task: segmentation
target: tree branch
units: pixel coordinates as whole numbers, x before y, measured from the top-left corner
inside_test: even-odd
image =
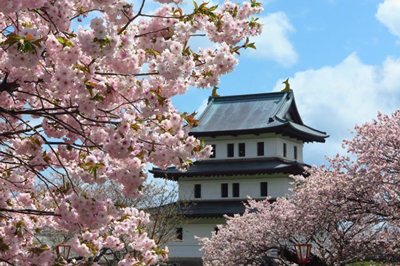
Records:
[[[143,0],[140,8],[137,14],[125,24],[125,26],[120,29],[118,33],[118,35],[121,35],[127,28],[130,24],[131,23],[139,16],[140,16],[145,4],[145,1],[147,0]]]
[[[44,216],[56,216],[60,217],[62,215],[56,214],[54,212],[46,211],[42,211],[30,209],[14,209],[0,208],[0,212],[9,212],[22,214],[26,214]]]

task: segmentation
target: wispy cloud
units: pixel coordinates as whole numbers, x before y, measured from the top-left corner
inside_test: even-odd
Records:
[[[398,0],[385,0],[383,3],[379,4],[378,9],[376,14],[376,18],[389,29],[390,33],[400,38],[400,1]]]
[[[400,104],[400,64],[400,58],[393,58],[389,57],[379,66],[364,64],[354,52],[339,64],[334,66],[326,66],[319,69],[297,72],[289,81],[294,91],[297,105],[305,123],[310,126],[327,132],[331,136],[324,145],[311,144],[306,146],[305,157],[312,163],[322,163],[325,155],[332,156],[336,153],[341,152],[341,139],[351,137],[349,130],[353,129],[355,125],[370,121],[377,116],[378,111],[389,114],[399,108]],[[282,81],[278,81],[275,87],[276,91],[282,89]]]
[[[204,99],[201,104],[197,109],[196,111],[199,117],[200,114],[201,115],[206,108],[208,104],[208,99]]]
[[[295,29],[287,16],[284,12],[277,12],[275,13],[271,13],[260,19],[260,23],[264,24],[263,33],[253,39],[256,43],[257,50],[249,54],[255,58],[271,60],[283,66],[288,67],[294,65],[298,60],[298,55],[294,48],[294,47],[289,38],[290,34],[295,32]]]

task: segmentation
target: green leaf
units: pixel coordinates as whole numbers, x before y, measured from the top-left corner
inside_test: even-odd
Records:
[[[11,247],[7,244],[5,244],[3,238],[0,238],[0,252],[5,252],[9,250],[10,248]]]
[[[130,126],[130,128],[135,130],[136,131],[140,129],[141,127],[135,123],[131,123]]]
[[[83,66],[77,63],[75,65],[74,63],[73,69],[77,69],[82,71],[83,72],[91,74],[90,73],[90,68],[86,66]],[[85,83],[86,85],[86,80]]]
[[[12,45],[16,43],[17,42],[23,38],[21,37],[20,36],[13,33],[9,33],[11,34],[7,35],[7,39],[3,42],[2,41],[2,45]]]
[[[255,43],[252,43],[248,44],[246,48],[249,48],[256,49]]]
[[[68,40],[67,38],[63,37],[58,37],[57,39],[60,43],[61,45],[62,43],[63,47],[74,47],[73,43]]]
[[[107,37],[106,37],[103,39],[94,38],[93,41],[93,42],[98,43],[100,46],[100,48],[104,48],[106,46],[110,46],[111,44],[111,40]]]
[[[102,96],[98,94],[97,94],[90,99],[94,101],[99,101],[100,102],[104,101],[105,98]]]
[[[249,1],[251,2],[251,7],[257,7],[261,6],[261,3],[256,1],[257,0],[253,0]]]
[[[13,205],[10,199],[9,198],[6,202],[9,207],[12,207]]]
[[[93,97],[93,90],[97,84],[88,80],[87,80],[84,82],[86,86],[86,88],[89,92],[90,96]]]
[[[211,7],[210,6],[209,11],[211,11],[211,12],[216,10],[218,7],[218,5],[216,5]]]
[[[148,54],[154,56],[154,58],[158,58],[156,57],[162,54],[161,53],[153,49],[147,48],[145,50],[146,54]]]
[[[36,146],[41,146],[41,144],[38,138],[32,137],[29,138],[32,143],[38,145]]]

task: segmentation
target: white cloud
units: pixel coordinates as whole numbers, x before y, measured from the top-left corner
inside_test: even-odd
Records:
[[[266,17],[261,17],[259,21],[264,25],[262,34],[252,39],[256,44],[257,50],[250,53],[253,56],[257,58],[272,60],[286,67],[294,65],[298,59],[298,55],[288,37],[289,34],[295,32],[295,29],[288,18],[285,13],[281,12],[269,13]]]
[[[362,63],[357,54],[352,53],[344,61],[335,66],[328,66],[314,70],[309,70],[295,73],[294,77],[290,78],[290,84],[294,91],[299,111],[305,123],[310,126],[327,132],[330,136],[325,144],[319,145],[314,143],[306,146],[305,157],[311,163],[321,163],[325,155],[332,156],[336,153],[341,152],[341,143],[342,139],[351,137],[349,130],[353,129],[355,125],[370,121],[376,117],[378,111],[389,114],[400,107],[400,62],[400,58],[387,58],[381,65],[375,66]],[[275,91],[283,90],[282,79],[275,86]]]
[[[391,33],[392,34],[400,38],[400,1],[398,0],[385,0],[383,3],[379,4],[378,9],[376,14],[376,18],[383,24],[388,28]]]
[[[201,104],[197,109],[196,111],[199,117],[201,115],[206,108],[208,104],[208,99],[204,99]]]

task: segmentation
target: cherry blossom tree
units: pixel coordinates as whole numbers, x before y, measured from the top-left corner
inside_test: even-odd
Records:
[[[96,195],[87,195],[74,187],[74,180],[81,180],[89,184],[102,184],[110,180],[118,184],[126,197],[135,197],[139,195],[146,176],[146,162],[164,168],[172,164],[184,171],[194,159],[198,160],[210,156],[211,148],[187,134],[190,127],[196,124],[193,114],[179,113],[171,104],[171,96],[185,93],[188,87],[211,88],[218,85],[221,76],[232,71],[238,63],[236,56],[242,48],[254,48],[248,37],[259,34],[262,27],[252,15],[260,13],[262,8],[258,2],[252,0],[241,5],[227,1],[219,7],[205,3],[195,4],[192,12],[184,12],[180,6],[182,1],[159,0],[158,8],[151,14],[145,13],[146,0],[130,2],[119,0],[4,0],[0,6],[0,166],[1,171],[0,204],[0,263],[12,265],[41,265],[66,264],[61,258],[56,258],[53,250],[37,237],[43,227],[73,232],[72,248],[75,253],[96,263],[100,250],[108,249],[116,252],[127,247],[130,251],[118,265],[153,265],[167,258],[167,250],[161,250],[142,228],[150,221],[148,215],[133,208],[117,206],[109,199]],[[189,47],[190,39],[203,35],[215,43],[213,47],[194,50]],[[90,27],[81,25],[90,19]],[[127,245],[121,242],[122,238],[127,240]]]
[[[329,160],[330,166],[312,167],[306,170],[305,176],[294,176],[294,189],[290,199],[279,199],[273,203],[266,201],[257,202],[250,200],[244,214],[229,218],[226,225],[209,239],[202,239],[206,265],[285,265],[297,262],[294,250],[294,244],[310,242],[313,246],[311,265],[340,265],[360,261],[371,261],[400,262],[400,172],[400,110],[390,116],[379,114],[377,119],[356,128],[354,138],[342,142],[350,156],[337,156]],[[270,257],[271,249],[277,249],[280,254],[279,258]]]
[[[141,230],[145,230],[150,238],[154,240],[156,245],[163,247],[169,242],[176,239],[176,228],[182,226],[189,221],[184,217],[183,212],[188,209],[191,205],[189,201],[185,200],[176,201],[178,197],[178,186],[172,182],[164,180],[163,182],[153,180],[149,182],[145,182],[141,191],[141,195],[135,198],[125,197],[115,182],[109,181],[104,184],[88,184],[79,179],[74,181],[74,188],[89,197],[99,196],[103,198],[111,199],[114,205],[124,207],[133,207],[144,211],[150,215],[150,222],[142,225]],[[75,237],[74,232],[67,231],[49,227],[44,227],[36,235],[41,242],[51,247],[55,247],[58,243],[68,243]],[[123,259],[125,254],[134,253],[134,250],[129,248],[129,239],[127,240],[125,236],[120,236],[120,240],[125,246],[116,252],[107,248],[100,249],[99,254],[92,259],[101,262],[112,261],[114,266],[119,261]],[[69,258],[73,259],[80,258],[80,256],[72,253]]]

